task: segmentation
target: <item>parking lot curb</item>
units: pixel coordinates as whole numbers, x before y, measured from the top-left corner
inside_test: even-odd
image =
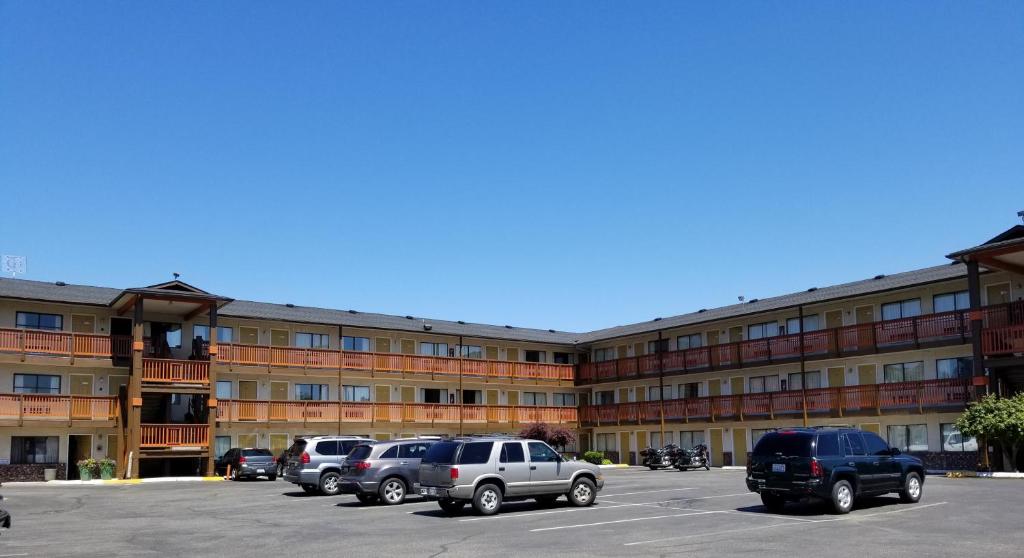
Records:
[[[155,477],[157,478],[137,479],[126,479],[92,480],[88,481],[76,480],[37,481],[19,482],[8,482],[3,484],[13,486],[91,486],[116,486],[146,484],[154,484],[174,482],[220,482],[225,480],[221,477]]]

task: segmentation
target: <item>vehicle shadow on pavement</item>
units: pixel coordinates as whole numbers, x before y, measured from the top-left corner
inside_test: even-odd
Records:
[[[572,506],[567,502],[556,502],[550,505],[539,505],[533,502],[526,501],[522,502],[506,502],[502,504],[500,514],[490,517],[513,515],[517,512],[541,512],[564,509],[583,509]],[[440,509],[423,510],[410,512],[411,515],[423,516],[425,517],[458,518],[474,517],[483,518],[489,516],[483,516],[475,512],[471,506],[467,505],[464,509],[454,514],[450,514]]]
[[[779,515],[801,517],[835,516],[829,504],[823,501],[813,501],[809,502],[788,502],[781,513],[771,513],[762,505],[755,505],[736,508],[737,512],[772,516]],[[894,506],[899,503],[899,498],[890,496],[879,496],[877,497],[866,497],[857,499],[854,505],[853,511],[864,510],[889,506]]]
[[[300,490],[301,491],[287,492],[282,493],[283,496],[299,498],[318,498],[321,496],[314,494],[310,494]]]
[[[336,503],[336,507],[349,508],[373,508],[377,507],[384,508],[392,507],[400,509],[401,505],[389,506],[379,503],[365,504],[353,498]],[[407,498],[404,503],[409,504],[421,503],[428,501],[424,498]]]

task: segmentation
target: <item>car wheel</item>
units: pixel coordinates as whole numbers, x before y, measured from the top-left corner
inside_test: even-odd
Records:
[[[652,465],[648,466],[650,470],[655,471],[653,470],[657,470],[657,467]]]
[[[456,500],[446,498],[438,500],[439,507],[448,515],[454,515],[463,509],[466,503],[464,500]]]
[[[907,475],[905,480],[903,489],[899,493],[901,502],[906,503],[915,503],[919,501],[922,496],[923,486],[921,478],[918,474],[912,472]]]
[[[364,493],[357,493],[356,496],[358,501],[363,504],[370,504],[375,503],[378,498],[376,494]]]
[[[337,495],[340,491],[340,474],[333,472],[327,472],[322,475],[320,479],[319,486],[320,492],[325,495],[330,496]]]
[[[559,496],[557,495],[544,495],[535,497],[535,501],[539,504],[545,506],[550,506],[554,504],[557,500]]]
[[[387,505],[395,505],[402,504],[406,497],[407,489],[405,482],[401,479],[396,477],[392,477],[385,480],[381,485],[378,491],[381,502]]]
[[[578,478],[571,487],[567,496],[570,503],[575,506],[579,507],[583,507],[592,505],[596,498],[596,488],[593,482],[587,478]]]
[[[502,499],[502,494],[499,488],[492,484],[486,484],[479,487],[475,493],[472,501],[474,509],[482,515],[492,515],[498,512],[500,508]]]
[[[279,476],[283,476],[284,474],[284,470],[285,468],[283,464],[279,464],[277,467],[277,475]]]
[[[849,513],[852,509],[854,501],[854,493],[851,484],[845,480],[840,480],[833,485],[831,496],[831,501],[834,512],[838,514],[844,514]]]
[[[232,469],[230,477],[232,481],[239,481],[240,477],[239,473],[237,469]]]
[[[783,511],[785,504],[785,499],[778,495],[766,493],[761,493],[761,501],[769,513],[779,513]]]
[[[710,471],[710,465],[706,463],[704,467],[706,471]]]
[[[268,478],[269,481],[276,481],[277,479],[277,475],[269,475]]]
[[[316,485],[306,484],[302,484],[301,486],[304,491],[308,494],[318,494],[319,490]]]

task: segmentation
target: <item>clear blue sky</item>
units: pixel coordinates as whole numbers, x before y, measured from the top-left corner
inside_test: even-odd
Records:
[[[567,2],[60,2],[0,0],[0,252],[29,256],[29,278],[122,287],[159,283],[175,272],[203,289],[238,298],[559,329],[586,330],[733,303],[738,295],[767,296],[942,263],[945,253],[980,242],[1013,224],[1024,201],[1024,2],[571,3]]]

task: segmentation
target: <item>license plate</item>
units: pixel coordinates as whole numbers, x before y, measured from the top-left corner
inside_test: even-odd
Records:
[[[435,488],[425,488],[421,489],[421,494],[431,496],[435,496],[438,494],[438,490]]]
[[[265,469],[257,469],[257,473],[265,473]]]
[[[779,473],[784,473],[786,470],[786,466],[785,464],[781,464],[775,463],[777,464],[772,464],[772,472]]]

